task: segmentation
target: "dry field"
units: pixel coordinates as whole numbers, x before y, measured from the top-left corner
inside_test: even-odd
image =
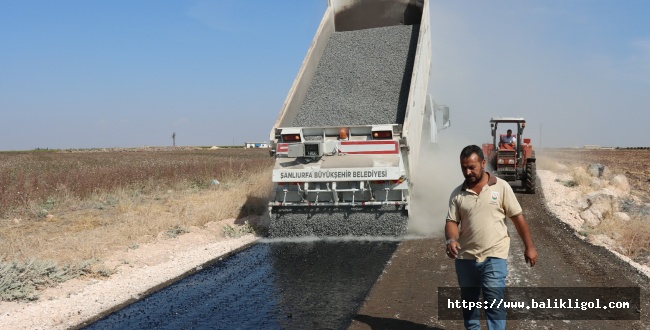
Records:
[[[132,249],[161,237],[174,237],[209,224],[215,231],[215,239],[244,234],[258,229],[254,224],[243,222],[247,216],[264,214],[271,189],[271,172],[273,161],[267,150],[243,149],[156,148],[148,149],[61,151],[0,152],[0,300],[36,299],[35,289],[46,287],[78,276],[109,276],[112,270],[102,266],[102,259],[115,251]]]

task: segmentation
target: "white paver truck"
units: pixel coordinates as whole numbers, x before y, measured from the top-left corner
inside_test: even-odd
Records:
[[[431,57],[431,43],[428,0],[329,0],[327,9],[270,135],[271,153],[276,159],[273,171],[274,195],[269,205],[271,214],[270,235],[275,236],[392,236],[405,234],[414,173],[422,143],[435,143],[438,130],[449,126],[449,110],[445,107],[438,107],[432,100],[428,91]]]

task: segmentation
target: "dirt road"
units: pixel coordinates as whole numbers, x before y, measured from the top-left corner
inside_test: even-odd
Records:
[[[630,265],[622,261],[606,249],[589,244],[579,238],[559,220],[547,212],[541,193],[534,195],[517,194],[524,209],[539,255],[538,265],[531,269],[523,261],[523,246],[513,226],[509,228],[512,238],[507,286],[512,287],[641,287],[641,302],[640,321],[551,320],[508,320],[507,329],[650,329],[650,298],[648,292],[650,281]],[[445,256],[444,242],[442,238],[405,241],[400,244],[386,268],[352,321],[350,329],[463,329],[462,321],[438,321],[437,304],[437,288],[457,286],[453,262]]]
[[[260,243],[217,264],[212,271],[207,269],[183,280],[89,327],[93,329],[155,328],[234,328],[294,329],[313,328],[339,329],[349,327],[353,329],[463,329],[461,320],[439,320],[438,293],[440,287],[456,287],[454,264],[445,255],[443,241],[441,237],[397,242],[331,241],[301,241]],[[604,248],[592,246],[573,234],[573,229],[547,211],[541,190],[537,195],[517,194],[522,205],[540,256],[537,267],[529,268],[524,262],[522,245],[512,225],[509,229],[513,236],[507,284],[509,288],[572,287],[641,287],[640,321],[555,320],[528,319],[508,321],[508,329],[650,329],[648,278]]]

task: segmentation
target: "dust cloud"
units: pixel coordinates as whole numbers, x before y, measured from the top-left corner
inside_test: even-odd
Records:
[[[413,192],[411,196],[411,206],[409,213],[408,233],[412,235],[431,236],[439,236],[444,235],[444,227],[448,206],[449,197],[453,189],[462,183],[464,179],[459,164],[459,156],[462,149],[469,144],[475,144],[479,145],[484,141],[470,141],[462,136],[454,136],[451,130],[445,130],[438,133],[438,144],[428,144],[424,143],[420,151],[419,162],[413,175]]]

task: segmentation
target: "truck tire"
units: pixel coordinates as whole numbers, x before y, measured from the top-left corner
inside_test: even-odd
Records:
[[[527,193],[532,194],[534,194],[536,190],[536,163],[529,160],[526,165],[526,172],[524,184]]]

